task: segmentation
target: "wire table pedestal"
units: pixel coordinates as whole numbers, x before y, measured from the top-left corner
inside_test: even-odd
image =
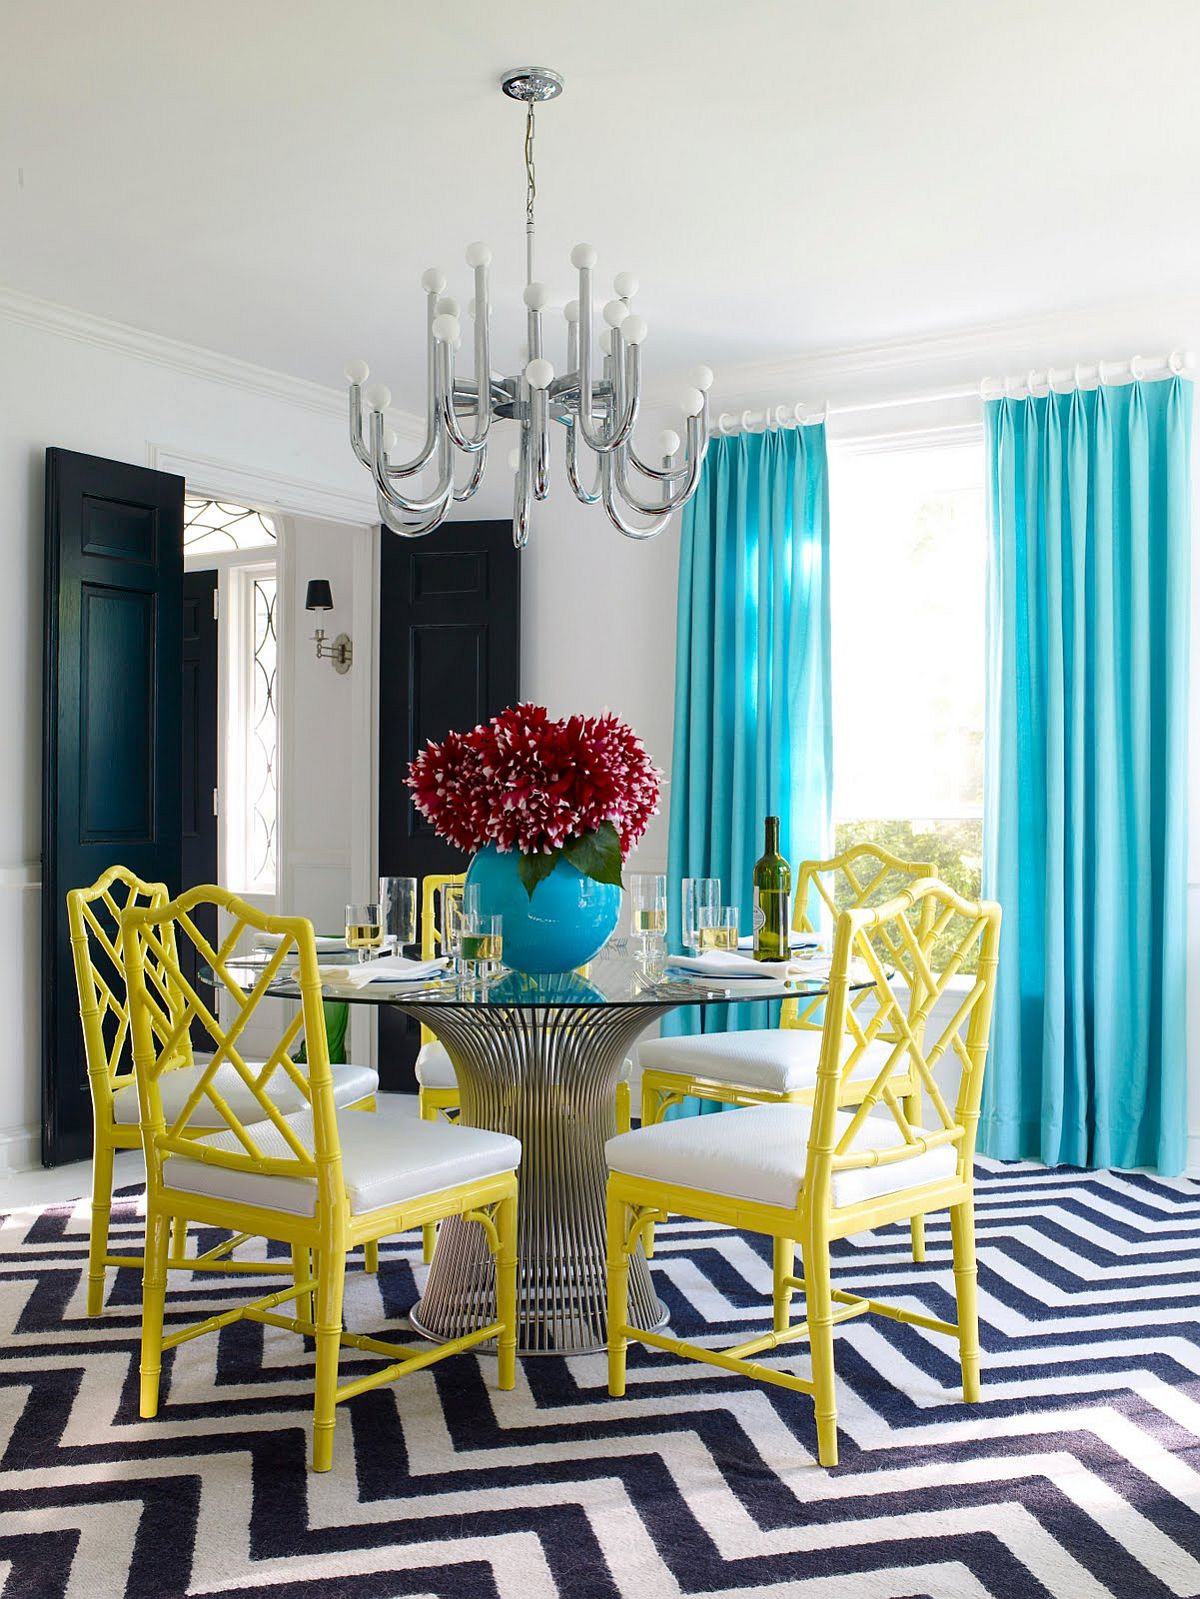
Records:
[[[615,1089],[624,1060],[639,1035],[674,1005],[456,1006],[410,1002],[403,1007],[442,1039],[458,1075],[462,1124],[511,1134],[522,1142],[519,1181],[518,1351],[523,1354],[596,1352],[607,1346],[604,1142],[615,1133]],[[451,1217],[441,1224],[424,1294],[409,1316],[415,1330],[434,1341],[448,1341],[495,1320],[494,1269],[480,1227]],[[650,1331],[665,1325],[668,1314],[654,1294],[646,1261],[640,1250],[629,1262],[630,1323]]]

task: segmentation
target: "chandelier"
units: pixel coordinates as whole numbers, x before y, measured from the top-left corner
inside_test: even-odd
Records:
[[[471,499],[484,479],[491,422],[501,418],[518,422],[521,442],[508,458],[515,474],[513,539],[519,549],[528,541],[533,502],[548,498],[551,422],[564,426],[567,476],[576,498],[586,505],[600,502],[617,530],[633,540],[654,537],[695,491],[708,440],[708,391],[714,375],[706,366],[695,369],[682,399],[686,443],[670,428],[658,434],[651,461],[640,458],[632,439],[639,412],[646,322],[630,309],[638,281],[626,271],[616,276],[597,341],[593,330],[593,277],[597,256],[591,245],[579,243],[570,254],[578,275],[578,299],[566,305],[566,372],[560,377],[544,354],[543,317],[549,300],[545,285],[534,280],[535,106],[562,93],[562,75],[544,67],[510,71],[500,82],[505,95],[526,104],[526,310],[528,357],[520,374],[502,378],[490,370],[489,247],[479,241],[466,248],[466,263],[473,271],[473,381],[456,376],[456,355],[463,339],[459,303],[445,296],[446,275],[430,267],[420,279],[427,301],[427,399],[425,441],[409,460],[397,459],[397,438],[384,424],[391,393],[380,383],[364,389],[370,371],[363,360],[348,363],[350,435],[355,456],[372,473],[383,523],[401,536],[420,537],[440,526],[454,502]],[[432,466],[437,482],[426,490],[410,482]],[[465,458],[461,484],[455,474],[460,455]]]

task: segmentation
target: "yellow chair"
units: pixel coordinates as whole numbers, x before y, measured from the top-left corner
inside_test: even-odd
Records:
[[[141,1147],[139,1108],[131,1057],[126,979],[120,939],[120,920],[123,910],[164,905],[168,896],[165,884],[145,882],[123,866],[113,866],[89,887],[67,893],[68,918],[93,1114],[93,1181],[86,1308],[90,1317],[102,1314],[107,1266],[143,1268],[143,1255],[109,1254],[108,1247],[115,1151]],[[172,1058],[164,1064],[163,1099],[169,1114],[175,1114],[189,1095],[200,1070],[185,1031]],[[335,1100],[345,1107],[372,1111],[378,1075],[366,1067],[334,1067]],[[180,1229],[172,1241],[171,1264],[189,1270],[262,1271],[260,1264],[240,1265],[224,1257],[246,1238],[236,1236],[200,1257],[184,1261],[184,1235]],[[254,1108],[226,1066],[218,1073],[219,1090],[229,1094],[241,1117],[254,1119]],[[289,1108],[299,1108],[298,1097]]]
[[[783,1003],[779,1027],[665,1037],[642,1042],[637,1053],[642,1070],[641,1126],[660,1123],[668,1109],[689,1097],[730,1105],[811,1102],[815,1091],[824,999],[820,995],[810,1000],[789,999]],[[816,932],[811,916],[830,922],[845,908],[883,903],[903,886],[933,873],[932,864],[905,862],[877,845],[858,844],[832,859],[802,862],[797,873],[794,926],[800,932]],[[921,1120],[920,1087],[914,1077],[906,1089],[912,1120]],[[913,1255],[916,1262],[924,1259],[922,1224],[918,1217],[913,1231]],[[855,1103],[865,1084],[860,1078],[843,1086],[844,1102]],[[871,1002],[866,990],[852,996],[852,1009]],[[888,951],[895,964],[905,966],[904,951]],[[652,1230],[646,1241],[648,1255],[653,1253]]]
[[[455,1120],[461,1106],[455,1071],[446,1047],[425,1025],[420,1028],[420,1046],[415,1068],[418,1087],[419,1116],[426,1121]],[[430,874],[423,879],[421,913],[421,956],[423,960],[433,959],[446,951],[447,890],[462,889],[466,874]],[[621,1080],[616,1087],[616,1123],[618,1131],[628,1131],[631,1125],[631,1098],[629,1081]],[[427,1263],[431,1260],[436,1241],[436,1224],[429,1224],[423,1230],[423,1259]]]
[[[355,1116],[339,1119],[334,1100],[314,934],[304,918],[265,915],[227,891],[202,886],[172,901],[125,910],[122,927],[147,1183],[147,1241],[143,1296],[140,1414],[149,1418],[157,1413],[163,1351],[242,1319],[285,1328],[316,1340],[313,1469],[331,1468],[336,1403],[489,1340],[498,1339],[498,1386],[511,1389],[515,1379],[516,1313],[516,1173],[521,1147],[515,1139],[491,1131]],[[450,1214],[479,1222],[495,1262],[497,1315],[486,1327],[440,1346],[408,1347],[342,1331],[346,1252]],[[287,1288],[163,1336],[169,1228],[195,1221],[290,1243],[294,1280]],[[243,1060],[237,1044],[290,951],[296,951],[301,1002],[265,1062],[252,1064]],[[191,1023],[200,1023],[215,1047],[184,1104],[169,1120],[162,1088]],[[175,945],[185,937],[211,966],[235,1016],[226,1028],[183,976]],[[281,939],[248,993],[226,963],[246,927]],[[383,1370],[338,1384],[339,1353],[343,1346],[388,1358]],[[197,928],[192,912],[209,904],[229,912],[235,925],[216,950]],[[217,1081],[222,1068],[229,1068],[259,1111],[253,1123],[239,1115]],[[222,1132],[198,1135],[192,1119],[200,1105]],[[307,1060],[299,1065],[288,1052],[304,1032]],[[298,1095],[303,1109],[284,1110]],[[295,1314],[280,1313],[293,1300]]]
[[[837,916],[814,1102],[756,1105],[720,1115],[652,1125],[608,1141],[609,1390],[617,1397],[625,1392],[627,1343],[630,1339],[814,1396],[819,1462],[832,1467],[838,1460],[833,1326],[868,1311],[956,1337],[959,1347],[965,1401],[979,1398],[973,1158],[995,983],[1001,912],[998,904],[969,902],[929,877],[903,890],[884,906],[846,909]],[[774,1240],[773,1330],[723,1351],[628,1325],[628,1261],[649,1220],[661,1220],[668,1212],[760,1233]],[[834,1239],[949,1208],[958,1319],[952,1323],[832,1287],[830,1247]],[[978,969],[936,1042],[927,1048],[919,1031],[950,981],[978,951]],[[920,992],[915,1011],[895,999],[878,949],[883,935],[907,953]],[[753,1359],[801,1338],[810,1342],[812,1374],[808,1379]],[[896,1038],[853,1110],[846,1108],[845,1086],[890,1031]],[[869,971],[876,1008],[863,1025],[849,1002],[849,978],[854,959]],[[915,1073],[934,1111],[929,1127],[913,1124],[906,1111],[908,1082]],[[942,1060],[958,1068],[958,1085],[951,1110],[933,1074]],[[796,1288],[805,1291],[806,1320],[792,1324],[787,1303]],[[799,1242],[804,1272],[794,1276],[794,1240]]]

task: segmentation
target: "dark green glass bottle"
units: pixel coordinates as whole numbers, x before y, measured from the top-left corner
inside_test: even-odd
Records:
[[[791,872],[787,861],[779,852],[780,819],[776,816],[767,816],[765,827],[765,850],[753,871],[754,909],[754,958],[761,960],[785,960],[790,951]]]

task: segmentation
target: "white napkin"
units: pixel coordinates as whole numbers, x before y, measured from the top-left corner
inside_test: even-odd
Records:
[[[359,989],[375,982],[395,983],[427,980],[444,972],[449,964],[446,958],[423,961],[388,955],[348,967],[322,967],[321,974],[323,983],[332,986],[342,986]]]
[[[344,935],[315,935],[315,946],[318,952],[341,951],[346,949]],[[284,935],[266,932],[256,934],[255,947],[260,950],[272,950],[278,946]]]
[[[779,981],[792,974],[795,963],[790,961],[772,962],[756,961],[751,957],[733,952],[709,951],[697,956],[671,956],[667,963],[669,968],[711,978],[753,979]]]

